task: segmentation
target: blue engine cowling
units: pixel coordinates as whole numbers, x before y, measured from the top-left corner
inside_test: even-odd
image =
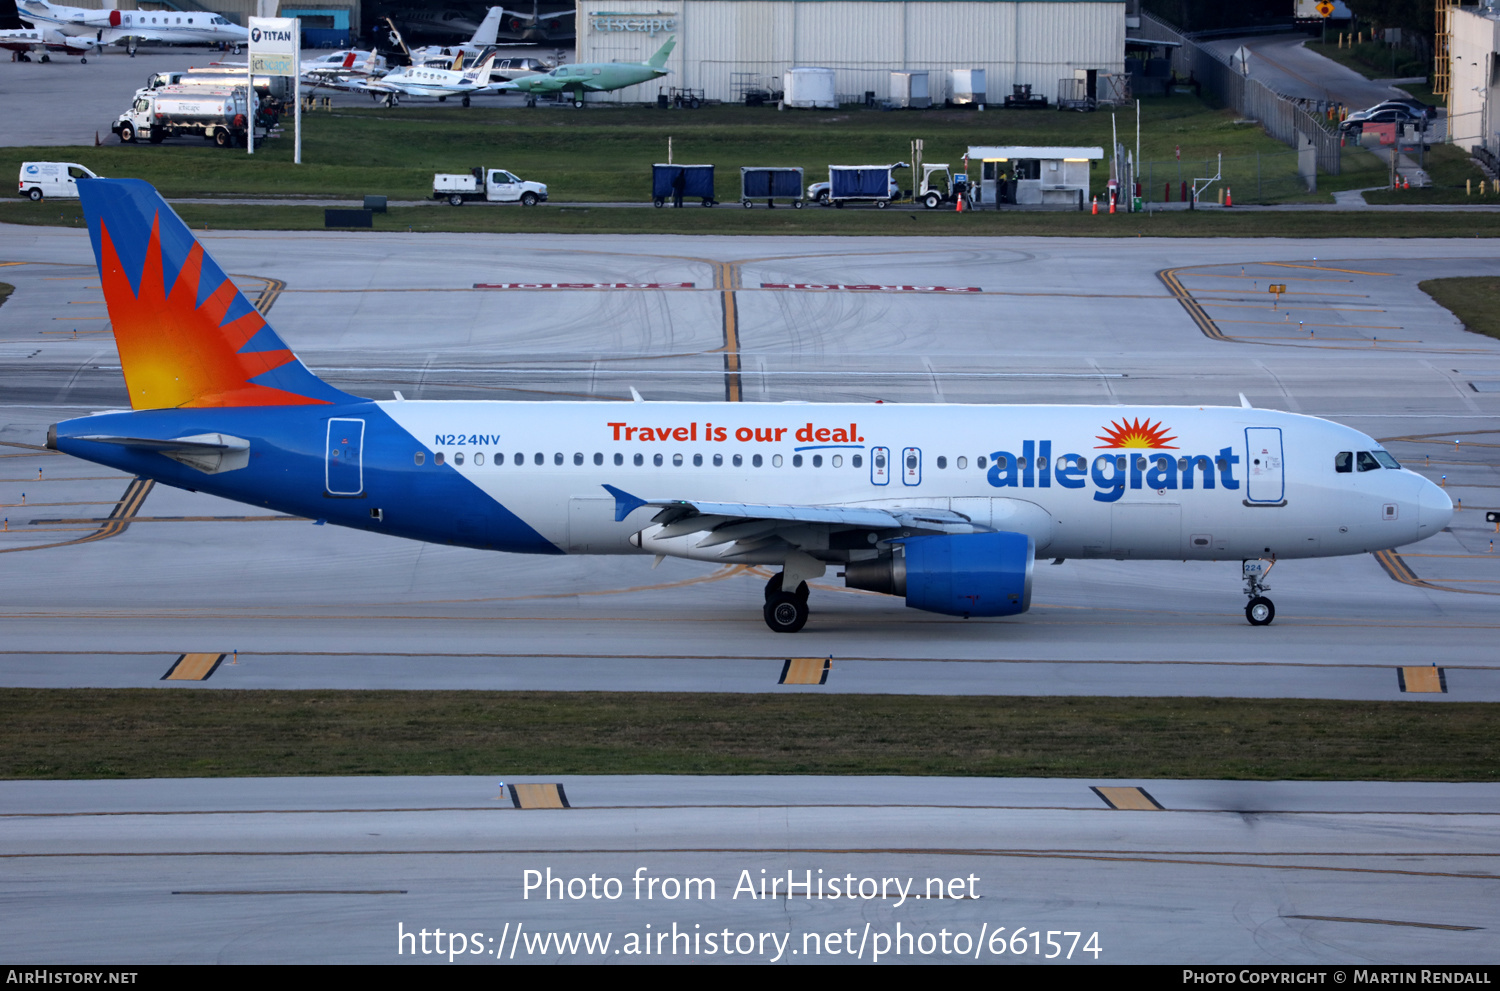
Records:
[[[1023,613],[1030,607],[1035,544],[1030,535],[1008,532],[970,534],[921,536],[903,539],[905,554],[905,591],[907,607],[944,614],[963,616],[1002,616]]]

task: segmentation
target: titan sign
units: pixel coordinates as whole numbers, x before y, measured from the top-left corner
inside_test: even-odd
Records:
[[[678,27],[678,14],[659,12],[647,15],[604,12],[594,12],[589,14],[590,31],[601,32],[629,32],[646,33],[652,37],[664,32],[676,31]]]

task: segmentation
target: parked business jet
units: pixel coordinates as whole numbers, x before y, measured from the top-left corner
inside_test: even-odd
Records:
[[[646,62],[579,63],[560,66],[547,73],[529,76],[498,84],[494,87],[497,91],[516,90],[526,93],[528,106],[534,106],[538,95],[571,93],[574,108],[583,108],[585,93],[613,91],[652,80],[670,74],[665,64],[675,45],[675,36],[671,36]]]
[[[446,69],[414,64],[396,69],[379,78],[349,83],[341,88],[368,93],[375,99],[384,98],[384,105],[390,107],[397,105],[400,95],[435,97],[441,102],[454,95],[461,96],[463,106],[469,106],[471,96],[494,90],[489,78],[496,56],[493,52],[472,68]],[[463,63],[460,55],[458,65]]]
[[[0,0],[0,49],[10,50],[17,53],[20,61],[30,62],[32,53],[38,54],[41,62],[49,62],[52,54],[78,56],[81,63],[87,63],[87,53],[95,47],[92,42],[85,43],[64,35],[52,24],[22,21],[15,0]]]
[[[52,26],[65,35],[81,38],[91,38],[98,46],[134,39],[156,42],[184,44],[210,44],[229,43],[237,48],[248,41],[248,30],[219,15],[205,11],[159,10],[117,10],[111,4],[102,9],[79,8],[55,5],[45,0],[22,0],[20,14],[23,18]]]
[[[641,402],[374,401],[347,394],[317,379],[252,307],[153,188],[140,180],[95,178],[78,183],[132,408],[60,422],[49,429],[48,447],[157,481],[331,523],[419,540],[516,553],[645,554],[779,567],[766,588],[763,616],[771,630],[794,633],[808,621],[808,583],[839,567],[848,586],[903,596],[909,607],[956,616],[1007,616],[1028,610],[1035,558],[1243,559],[1249,622],[1264,626],[1275,618],[1261,569],[1266,561],[1363,553],[1404,545],[1436,533],[1450,521],[1453,507],[1443,489],[1405,469],[1366,434],[1326,420],[1252,408]]]

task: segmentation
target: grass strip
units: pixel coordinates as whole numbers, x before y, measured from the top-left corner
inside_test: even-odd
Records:
[[[1492,704],[1255,699],[402,691],[222,691],[135,689],[0,689],[7,732],[0,739],[0,779],[32,779],[339,775],[780,774],[1127,777],[1149,778],[1493,781],[1500,770],[1500,708]]]
[[[1454,277],[1422,281],[1418,284],[1419,288],[1452,313],[1471,331],[1500,339],[1500,279],[1493,277]]]
[[[1441,212],[1271,211],[1202,210],[1092,216],[1089,212],[980,211],[960,215],[948,210],[873,209],[869,207],[748,210],[727,203],[711,210],[693,204],[680,209],[586,207],[448,206],[392,208],[387,214],[374,214],[374,230],[396,234],[438,232],[613,234],[936,236],[1239,237],[1331,238],[1336,237],[1500,237],[1500,213]],[[193,230],[324,230],[322,207],[184,204],[173,207]],[[61,214],[56,204],[0,203],[0,223],[84,227],[81,212],[74,205]]]

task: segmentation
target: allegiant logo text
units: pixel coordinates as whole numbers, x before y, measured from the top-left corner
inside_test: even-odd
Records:
[[[1098,455],[1091,460],[1082,454],[1066,453],[1053,460],[1051,440],[1036,441],[1025,440],[1019,457],[1008,451],[994,451],[986,479],[993,487],[1050,488],[1055,484],[1062,488],[1083,489],[1092,481],[1095,501],[1110,502],[1118,500],[1127,489],[1190,490],[1195,488],[1212,489],[1217,485],[1230,490],[1238,489],[1240,484],[1234,476],[1234,467],[1241,461],[1230,446],[1221,448],[1216,458],[1205,454],[1175,457],[1164,453],[1114,453]]]

